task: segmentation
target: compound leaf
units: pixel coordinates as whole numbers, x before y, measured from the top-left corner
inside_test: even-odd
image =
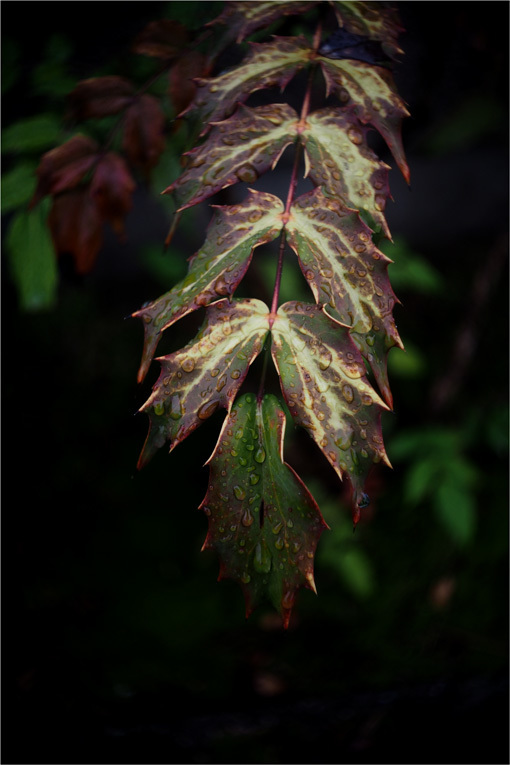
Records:
[[[293,301],[283,304],[279,309],[272,328],[272,354],[280,379],[281,387],[294,421],[307,429],[341,479],[347,473],[354,489],[353,516],[355,524],[359,518],[359,508],[366,504],[363,486],[372,463],[382,461],[389,463],[383,444],[380,420],[381,410],[388,408],[368,382],[362,358],[350,336],[349,329],[330,317],[318,306]]]
[[[410,179],[410,173],[405,157],[401,135],[401,123],[403,118],[410,115],[398,93],[391,72],[385,68],[350,59],[335,60],[319,56],[317,59],[320,63],[325,79],[328,94],[334,92],[343,104],[351,110],[363,124],[371,124],[377,129],[388,145],[407,183]]]
[[[208,229],[207,237],[202,247],[191,259],[187,276],[166,294],[132,315],[144,320],[144,347],[138,381],[143,380],[150,364],[161,333],[185,315],[220,298],[232,295],[248,269],[254,248],[273,240],[281,230],[282,224],[280,216],[284,206],[279,198],[267,193],[250,190],[248,198],[238,205],[217,207]]]
[[[208,306],[204,324],[195,338],[181,350],[160,358],[161,372],[151,395],[140,411],[147,412],[150,422],[148,435],[138,463],[140,469],[166,441],[170,440],[172,449],[215,412],[221,406],[229,410],[237,393],[245,378],[250,365],[261,351],[268,329],[268,310],[265,304],[255,298],[231,302],[225,299]]]
[[[343,324],[351,327],[351,337],[370,365],[387,404],[392,407],[392,399],[387,377],[387,351],[393,346],[403,347],[392,316],[392,310],[396,300],[388,278],[387,269],[390,260],[372,244],[370,229],[361,221],[357,212],[346,207],[338,199],[328,197],[318,188],[299,197],[292,206],[290,218],[286,225],[287,240],[298,256],[300,265],[318,303],[329,305],[331,312]]]
[[[390,195],[388,180],[389,166],[379,161],[374,152],[368,147],[366,136],[368,130],[352,115],[347,114],[338,108],[325,108],[312,113],[307,119],[307,127],[300,136],[305,148],[305,156],[307,163],[307,172],[315,184],[323,186],[329,195],[340,197],[349,207],[366,211],[376,224],[380,226],[386,237],[391,238],[384,214],[387,199]]]
[[[208,491],[201,506],[208,518],[209,530],[203,547],[215,549],[221,558],[219,579],[230,578],[239,582],[244,592],[247,617],[263,597],[268,597],[280,613],[287,628],[297,591],[302,585],[315,591],[313,575],[313,561],[319,537],[327,527],[313,498],[297,475],[283,460],[283,446],[285,415],[274,395],[266,395],[260,402],[250,393],[239,398],[226,419],[210,462],[210,479]]]
[[[303,37],[288,38],[284,37],[275,37],[270,43],[250,43],[250,52],[241,65],[213,78],[200,78],[196,80],[198,86],[195,98],[184,114],[198,117],[204,125],[202,134],[206,133],[209,128],[207,123],[221,121],[233,111],[239,102],[244,102],[251,93],[262,88],[278,86],[283,90],[298,70],[308,63],[313,53],[307,40]]]
[[[274,168],[285,148],[295,139],[298,119],[296,112],[285,103],[253,108],[241,106],[233,116],[216,124],[206,142],[188,153],[189,160],[186,168],[179,178],[162,193],[173,193],[179,208],[184,209],[201,202],[221,189],[241,181],[251,183],[255,182],[259,176],[270,168]]]

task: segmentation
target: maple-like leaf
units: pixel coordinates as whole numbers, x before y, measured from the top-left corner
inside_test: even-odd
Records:
[[[81,81],[69,95],[70,111],[70,117],[76,120],[81,121],[93,118],[99,118],[120,113],[124,109],[132,102],[135,90],[133,86],[127,79],[117,76],[104,76]]]
[[[136,99],[126,111],[124,119],[124,129],[122,147],[129,161],[134,165],[139,167],[147,176],[150,171],[158,162],[165,147],[164,126],[165,120],[163,112],[157,99],[149,94],[143,94]]]
[[[279,198],[267,193],[250,190],[247,198],[239,205],[217,207],[208,229],[206,240],[200,250],[191,258],[187,276],[167,293],[133,314],[144,321],[144,347],[138,381],[143,380],[151,362],[153,354],[162,332],[183,316],[222,297],[231,296],[246,273],[255,247],[273,240],[280,232],[282,225],[280,216],[283,211],[283,206]]]
[[[407,183],[409,183],[410,175],[402,143],[401,128],[402,119],[410,115],[397,91],[391,72],[382,67],[374,66],[365,62],[348,59],[333,60],[319,56],[316,60],[320,62],[326,83],[327,94],[334,93],[347,108],[353,111],[362,124],[372,124],[385,140],[393,155]]]
[[[212,304],[206,310],[206,316],[203,326],[195,338],[181,350],[160,358],[161,372],[150,397],[140,410],[147,412],[150,422],[148,435],[137,466],[142,467],[166,441],[170,440],[172,449],[215,412],[220,406],[230,410],[236,395],[246,376],[250,365],[260,352],[268,330],[268,307],[259,300],[249,299],[230,302],[225,299]]]
[[[268,598],[280,613],[287,628],[298,589],[304,586],[315,591],[313,561],[317,543],[326,525],[312,496],[292,468],[283,461],[283,447],[285,415],[277,399],[267,394],[260,402],[253,394],[246,394],[238,399],[225,421],[215,449],[210,459],[210,476],[208,492],[201,506],[208,519],[208,532],[203,549],[213,548],[220,556],[220,579],[229,578],[239,582],[245,595],[247,617],[263,598]]]
[[[98,163],[91,182],[90,193],[102,218],[109,221],[117,234],[124,235],[124,218],[131,208],[132,204],[132,195],[135,189],[136,185],[123,158],[114,152],[108,152]]]
[[[37,186],[30,206],[32,207],[40,201],[44,196],[57,194],[75,188],[85,177],[97,161],[99,156],[97,143],[92,139],[86,136],[78,134],[59,146],[44,154],[37,169]]]
[[[200,202],[222,189],[240,181],[252,183],[263,173],[276,165],[285,148],[294,140],[297,134],[297,114],[288,104],[275,104],[251,108],[241,105],[234,115],[225,120],[215,124],[213,130],[205,143],[187,153],[188,164],[181,176],[162,193],[168,194],[173,193],[179,209],[184,209]]]
[[[208,25],[222,24],[228,28],[228,38],[234,39],[236,43],[240,43],[253,32],[276,21],[282,20],[284,16],[304,13],[316,4],[313,0],[306,0],[302,3],[298,0],[282,0],[276,3],[274,1],[240,2],[234,0],[225,4],[222,13]]]
[[[390,233],[384,214],[387,199],[390,195],[388,179],[389,166],[379,161],[376,155],[368,146],[366,138],[367,128],[361,125],[355,116],[347,114],[340,108],[326,108],[315,111],[308,116],[305,129],[300,136],[305,148],[306,172],[316,185],[322,185],[328,194],[338,197],[350,207],[366,211],[389,239]]]
[[[387,351],[393,346],[403,347],[391,313],[396,299],[389,280],[387,270],[390,261],[372,242],[370,229],[363,223],[357,212],[345,206],[339,199],[327,196],[318,188],[299,197],[292,206],[290,218],[286,225],[287,240],[298,256],[300,265],[318,303],[327,305],[333,310],[329,312],[350,329],[352,338],[370,365],[388,406],[393,406],[387,375]]]
[[[355,524],[359,518],[359,508],[364,502],[363,486],[372,464],[381,460],[389,464],[384,447],[380,422],[381,411],[388,408],[372,387],[367,379],[362,357],[350,337],[349,329],[332,318],[319,306],[292,301],[279,307],[272,329],[272,355],[280,377],[281,387],[294,422],[306,428],[341,479],[347,473],[354,490],[353,517]]]
[[[284,37],[275,37],[270,43],[250,43],[250,52],[241,65],[212,78],[197,79],[197,93],[194,100],[184,114],[198,117],[203,123],[202,135],[208,131],[209,124],[222,120],[236,108],[237,104],[246,100],[251,93],[262,88],[278,86],[283,90],[298,70],[308,63],[314,53],[305,37],[288,38]]]
[[[388,4],[379,2],[353,2],[349,0],[331,0],[339,25],[354,34],[366,36],[371,39],[380,42],[384,51],[393,58],[397,55],[403,53],[397,41],[399,34],[403,31],[396,10]]]
[[[53,202],[48,221],[56,253],[60,255],[69,254],[73,256],[77,273],[82,274],[88,273],[92,269],[103,241],[102,220],[96,205],[89,192],[89,188],[85,187],[72,190],[58,195]]]

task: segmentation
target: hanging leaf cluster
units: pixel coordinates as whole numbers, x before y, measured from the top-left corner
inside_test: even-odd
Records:
[[[215,207],[203,246],[191,257],[187,276],[170,290],[132,315],[142,319],[145,335],[139,381],[144,380],[162,333],[191,311],[205,311],[204,323],[195,338],[182,349],[158,359],[162,370],[143,409],[151,424],[140,459],[140,467],[167,441],[172,449],[220,409],[227,411],[210,463],[209,487],[201,506],[209,522],[204,547],[215,550],[220,559],[220,577],[238,580],[245,595],[247,615],[266,597],[276,606],[287,627],[298,589],[303,586],[315,590],[313,564],[316,547],[326,524],[310,492],[284,459],[285,404],[295,424],[306,429],[336,473],[352,485],[352,512],[355,525],[366,502],[365,481],[373,463],[389,463],[382,438],[381,413],[393,406],[387,371],[387,350],[402,345],[392,314],[396,300],[388,276],[389,259],[375,246],[376,235],[391,238],[384,211],[390,197],[388,167],[369,146],[366,134],[374,128],[384,139],[406,181],[410,180],[401,137],[401,121],[408,113],[392,79],[391,62],[401,52],[397,40],[400,28],[395,12],[380,2],[230,2],[210,26],[218,49],[230,42],[243,43],[249,35],[289,16],[311,12],[318,24],[313,42],[303,37],[275,36],[264,42],[249,42],[246,55],[237,66],[193,81],[194,96],[179,117],[199,126],[199,137],[186,155],[182,173],[163,191],[175,200],[177,223],[180,212],[239,182],[254,184],[263,174],[274,169],[287,147],[294,146],[295,158],[286,201],[267,191],[249,188],[241,202]],[[93,166],[94,205],[118,224],[129,195],[129,177],[118,162],[107,155]],[[271,307],[258,299],[233,297],[258,248],[279,238],[277,275]],[[72,192],[73,180],[91,167],[94,147],[75,138],[74,171],[53,159],[39,177],[46,193]],[[284,248],[292,250],[310,289],[310,302],[278,302]],[[277,86],[282,90],[301,71],[309,73],[300,114],[285,102],[248,105],[252,93]],[[267,353],[279,377],[282,399],[265,390],[262,378],[258,395],[241,391],[254,359]],[[137,43],[145,53],[156,56],[178,44],[171,28],[156,27]],[[84,84],[75,101],[89,114],[101,111],[101,92]],[[146,107],[141,99],[133,103],[127,136],[140,135]],[[321,76],[328,104],[312,111],[309,96]],[[301,156],[312,189],[296,198],[295,189]],[[150,167],[150,152],[128,137],[132,160],[142,157]],[[188,53],[175,72],[197,72],[197,61]],[[132,97],[118,86],[117,106]],[[158,125],[156,115],[147,124]]]

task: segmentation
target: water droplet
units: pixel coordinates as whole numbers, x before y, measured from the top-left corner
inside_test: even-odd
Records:
[[[255,461],[261,464],[265,461],[266,457],[266,453],[263,447],[259,447],[256,452],[254,456]]]
[[[239,500],[241,500],[245,499],[246,495],[246,494],[245,490],[241,487],[237,485],[233,489],[235,497]]]
[[[191,357],[187,357],[181,362],[181,366],[184,371],[189,373],[193,371],[195,367],[195,360]]]
[[[249,479],[249,481],[251,485],[255,485],[259,482],[260,478],[260,476],[259,475],[255,473],[251,473]]]
[[[293,592],[291,591],[287,591],[284,595],[282,599],[282,608],[287,609],[287,610],[292,608],[294,604],[295,596]]]
[[[159,416],[163,415],[165,411],[163,401],[158,401],[154,406],[154,413]]]
[[[222,375],[218,380],[216,387],[216,390],[219,392],[223,389],[227,381],[226,375]]]
[[[241,579],[242,583],[247,584],[249,584],[251,580],[251,576],[248,574],[244,574]]]
[[[256,181],[258,177],[256,170],[250,165],[247,165],[240,167],[236,174],[240,181],[250,183],[252,183]]]
[[[274,526],[272,530],[273,534],[277,535],[281,531],[283,524],[281,521]]]
[[[215,412],[218,407],[219,403],[218,401],[211,401],[202,405],[199,409],[197,413],[198,418],[202,420],[208,419]]]
[[[211,509],[209,507],[205,506],[204,508],[203,506],[203,511],[206,515],[207,516],[211,516]]]
[[[237,369],[236,369],[232,371],[230,376],[231,376],[232,379],[238,379],[241,375],[241,371]]]
[[[376,194],[375,197],[375,207],[378,211],[382,212],[385,210],[386,202],[386,198],[384,195],[380,194]]]
[[[229,287],[222,274],[216,280],[213,287],[215,291],[218,295],[224,296],[229,294]]]
[[[284,541],[282,537],[278,537],[278,538],[275,543],[275,546],[277,550],[282,550],[284,546]]]
[[[176,393],[172,398],[170,404],[170,409],[169,414],[172,419],[177,420],[182,417],[182,411],[181,402],[179,397]]]
[[[344,398],[348,403],[352,402],[354,398],[354,394],[351,386],[345,384],[342,388],[342,393]]]
[[[260,573],[269,573],[271,566],[271,555],[268,550],[264,541],[263,540],[257,544],[255,548],[253,564],[256,571]]]
[[[249,527],[253,524],[254,519],[249,509],[247,509],[244,513],[241,519],[242,526]]]

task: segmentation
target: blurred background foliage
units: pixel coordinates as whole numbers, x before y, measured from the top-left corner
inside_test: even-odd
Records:
[[[406,350],[388,355],[396,412],[384,416],[385,441],[394,470],[375,468],[368,489],[372,500],[354,536],[342,487],[307,436],[288,425],[285,457],[309,485],[331,529],[321,538],[315,567],[319,597],[303,591],[288,632],[283,635],[277,615],[262,607],[246,623],[241,593],[232,582],[216,583],[218,563],[211,553],[200,553],[207,523],[197,508],[205,494],[208,459],[223,419],[219,413],[169,456],[164,449],[142,473],[134,471],[148,423],[135,416],[158,372],[139,390],[135,379],[142,346],[142,326],[124,317],[161,294],[186,273],[186,260],[202,243],[209,213],[206,205],[185,213],[169,251],[163,252],[172,203],[158,194],[177,176],[187,131],[170,129],[166,150],[149,183],[139,180],[123,244],[108,231],[95,269],[79,277],[65,257],[56,262],[46,224],[48,199],[29,211],[39,157],[77,132],[66,120],[66,94],[83,78],[117,73],[141,84],[155,72],[152,60],[129,54],[133,39],[148,21],[167,16],[195,28],[219,13],[222,3],[153,3],[51,4],[2,3],[2,159],[4,482],[4,708],[3,758],[5,762],[507,762],[508,672],[508,302],[507,298],[508,162],[507,3],[442,3],[440,15],[430,3],[401,3],[404,57],[395,78],[413,116],[403,127],[412,178],[411,194],[394,169],[388,220],[395,242],[379,244],[393,261],[389,277],[402,304],[394,310]],[[261,290],[273,281],[274,257],[269,246],[257,251],[249,274]],[[289,257],[282,286],[281,300],[307,298],[305,283]],[[200,317],[187,317],[159,347],[160,354],[179,347],[194,335]],[[113,127],[109,117],[79,127],[100,142]],[[161,79],[150,91],[161,98],[170,125],[174,116]],[[304,25],[302,20],[283,26],[291,34]],[[285,184],[285,156],[280,177],[264,183]],[[392,162],[373,137],[384,161]]]

